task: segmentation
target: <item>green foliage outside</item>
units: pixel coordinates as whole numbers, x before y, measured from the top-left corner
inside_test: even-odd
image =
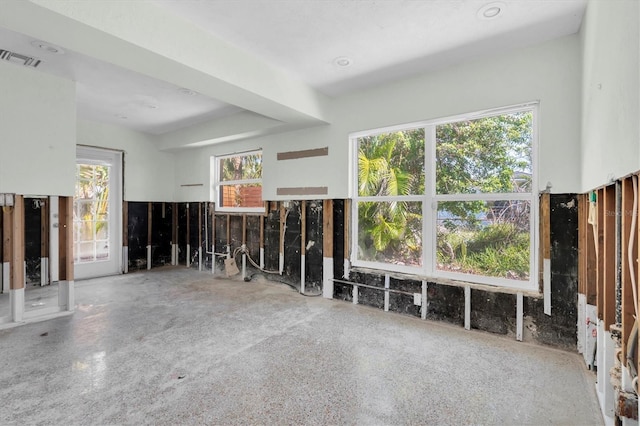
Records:
[[[436,129],[436,194],[445,195],[488,193],[518,193],[531,191],[531,142],[532,114],[528,112],[517,113],[438,125]],[[529,279],[529,206],[527,202],[511,200],[506,195],[504,201],[447,201],[438,203],[437,238],[438,269],[515,279]],[[358,176],[358,190],[361,197],[369,196],[373,197],[419,195],[425,192],[424,129],[416,129],[366,137],[359,139]],[[396,201],[361,201],[358,206],[360,259],[411,265],[420,265],[422,255],[422,202]]]

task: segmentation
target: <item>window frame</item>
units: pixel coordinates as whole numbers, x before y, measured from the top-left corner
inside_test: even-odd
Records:
[[[220,181],[220,167],[222,161],[229,158],[244,157],[259,154],[262,162],[263,153],[261,148],[254,150],[230,154],[212,156],[211,159],[211,200],[214,204],[216,212],[233,213],[264,213],[265,211],[262,195],[263,184],[262,173],[260,179],[245,179]],[[261,198],[263,201],[263,206],[259,207],[226,207],[218,205],[221,199],[221,188],[225,186],[254,184],[258,183],[261,189]]]
[[[352,194],[351,213],[352,221],[350,262],[353,267],[401,273],[435,281],[454,281],[532,291],[538,291],[539,233],[538,154],[538,126],[539,102],[531,102],[521,104],[435,119],[357,132],[349,135],[350,148],[352,152]],[[531,112],[531,190],[525,193],[506,193],[436,194],[436,129],[438,125],[510,114],[519,112]],[[528,201],[530,206],[529,227],[529,279],[521,280],[467,273],[438,270],[437,265],[437,211],[439,202],[452,201]],[[413,130],[424,127],[425,137],[425,177],[425,190],[423,194],[392,196],[360,196],[358,188],[358,155],[359,149],[358,142],[360,138],[393,132]],[[422,201],[422,241],[421,266],[412,266],[359,259],[359,230],[358,203],[369,201]]]

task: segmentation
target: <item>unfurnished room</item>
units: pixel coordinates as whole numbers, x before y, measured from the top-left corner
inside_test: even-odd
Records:
[[[640,189],[640,1],[627,0],[0,0],[0,425],[264,424],[329,425],[638,425]]]

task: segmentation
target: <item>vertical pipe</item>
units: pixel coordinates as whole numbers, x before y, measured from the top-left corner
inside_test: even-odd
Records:
[[[261,269],[264,269],[265,264],[264,262],[265,258],[264,241],[264,223],[266,216],[267,215],[259,217],[259,226],[260,238],[259,245],[260,245],[259,264]],[[267,204],[269,203],[264,203]]]
[[[227,248],[227,257],[230,258],[231,248],[231,232],[230,228],[231,222],[230,216],[228,213],[226,216],[226,238],[227,244],[226,242]]]
[[[351,203],[351,199],[345,199],[344,204],[344,263],[343,278],[348,280],[350,275],[350,253],[351,249],[350,242],[350,231]]]
[[[301,203],[301,211],[300,215],[301,227],[300,238],[301,242],[300,247],[301,258],[300,263],[301,270],[300,277],[301,280],[300,293],[304,294],[306,289],[305,287],[306,283],[306,202],[304,199]]]
[[[211,245],[212,243],[211,250],[211,268],[212,274],[215,274],[215,268],[216,258],[215,251],[216,253],[215,234],[215,210],[212,209],[211,214]]]
[[[152,227],[153,207],[153,203],[148,201],[148,214],[147,223],[148,227],[147,232],[148,230],[147,251],[147,270],[150,270],[152,267]]]
[[[352,300],[353,304],[358,304],[359,302],[358,298],[359,292],[359,286],[354,284],[353,286],[352,295]]]
[[[59,210],[59,196],[51,196],[49,209],[50,221],[49,257],[49,269],[51,282],[55,282],[59,281],[59,235],[60,231]]]
[[[172,248],[171,257],[172,255],[171,264],[176,266],[178,263],[178,246],[179,248],[178,241],[178,203],[172,203]]]
[[[190,263],[191,258],[190,235],[190,207],[189,203],[186,203],[186,258],[186,265],[189,269],[191,262]]]
[[[246,214],[243,214],[242,219],[242,247],[243,251],[242,254],[242,276],[243,280],[245,280],[247,275],[246,274],[246,234],[247,222],[247,218]]]
[[[48,258],[49,244],[49,224],[48,201],[46,198],[41,200],[41,266],[40,270],[41,278],[41,286],[49,284]]]
[[[284,203],[280,201],[279,206],[280,206],[279,210],[280,214],[279,224],[280,228],[279,251],[279,271],[280,275],[283,275],[284,267],[284,249],[285,243],[284,238],[286,230],[286,226],[285,219],[286,215]]]
[[[202,272],[202,202],[199,202],[198,205],[198,270]]]
[[[123,234],[122,243],[123,244],[122,251],[122,267],[123,273],[128,274],[128,212],[128,201],[123,201],[122,206],[122,221],[123,225],[122,230]],[[172,249],[172,256],[173,254],[173,247]]]
[[[2,254],[2,294],[10,294],[12,252],[11,249],[12,245],[13,221],[13,215],[12,211],[13,207],[3,207],[2,222],[2,243],[3,247]]]

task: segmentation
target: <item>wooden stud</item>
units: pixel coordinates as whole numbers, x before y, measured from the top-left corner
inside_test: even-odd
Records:
[[[634,293],[632,287],[630,266],[629,263],[629,246],[632,220],[635,215],[637,220],[637,212],[633,207],[634,195],[632,177],[622,180],[622,215],[621,219],[622,223],[621,237],[622,245],[621,263],[622,273],[622,348],[623,359],[622,362],[626,366],[627,343],[635,321],[635,304],[633,298]],[[636,260],[638,256],[637,245],[632,246],[631,257]],[[632,267],[636,268],[637,262]]]
[[[350,253],[351,249],[350,244],[350,232],[351,232],[350,228],[351,208],[351,200],[345,198],[344,205],[344,253],[345,267],[350,258]]]
[[[617,269],[616,258],[616,231],[615,227],[616,213],[616,196],[615,185],[610,185],[604,189],[604,242],[603,265],[604,269],[603,273],[604,285],[604,306],[603,317],[605,330],[609,330],[610,325],[615,324],[616,300],[616,273]]]
[[[333,258],[333,200],[323,200],[323,258]]]
[[[24,224],[24,199],[22,195],[14,195],[14,204],[10,211],[11,219],[11,223],[9,252],[10,274],[10,289],[15,290],[24,288],[25,284],[24,266],[25,254],[25,244],[24,235],[25,231]]]
[[[286,218],[286,210],[283,202],[280,202],[279,215],[280,213],[279,222],[280,230],[279,251],[281,258],[284,256],[284,252],[285,245],[284,236],[286,224],[285,222]]]
[[[587,224],[585,252],[586,262],[585,270],[586,274],[585,279],[587,304],[595,306],[597,303],[597,284],[598,280],[597,267],[598,263],[597,254],[597,243],[594,234],[594,225],[590,224]],[[587,211],[586,214],[588,219],[590,204],[589,196],[587,193],[585,202]]]
[[[3,238],[2,242],[3,246],[2,253],[2,263],[10,263],[11,259],[12,247],[13,219],[13,207],[2,207],[3,211],[2,220],[2,234]]]
[[[59,281],[74,281],[74,267],[73,244],[73,197],[59,197]]]
[[[198,243],[199,243],[198,247],[201,248],[202,246],[202,202],[199,202],[198,205]]]
[[[587,221],[588,213],[587,196],[581,193],[578,197],[578,294],[586,294],[586,249],[588,225]]]
[[[540,198],[540,217],[539,221],[540,231],[540,251],[539,268],[540,274],[539,287],[541,291],[543,290],[544,264],[544,259],[550,259],[551,250],[550,249],[551,242],[550,229],[550,193],[543,193]]]
[[[604,206],[604,190],[600,188],[597,192],[596,205],[597,203],[597,234],[598,238],[596,252],[597,265],[596,268],[597,280],[596,278],[597,286],[597,306],[598,318],[602,320],[604,317],[604,215],[605,211]]]

